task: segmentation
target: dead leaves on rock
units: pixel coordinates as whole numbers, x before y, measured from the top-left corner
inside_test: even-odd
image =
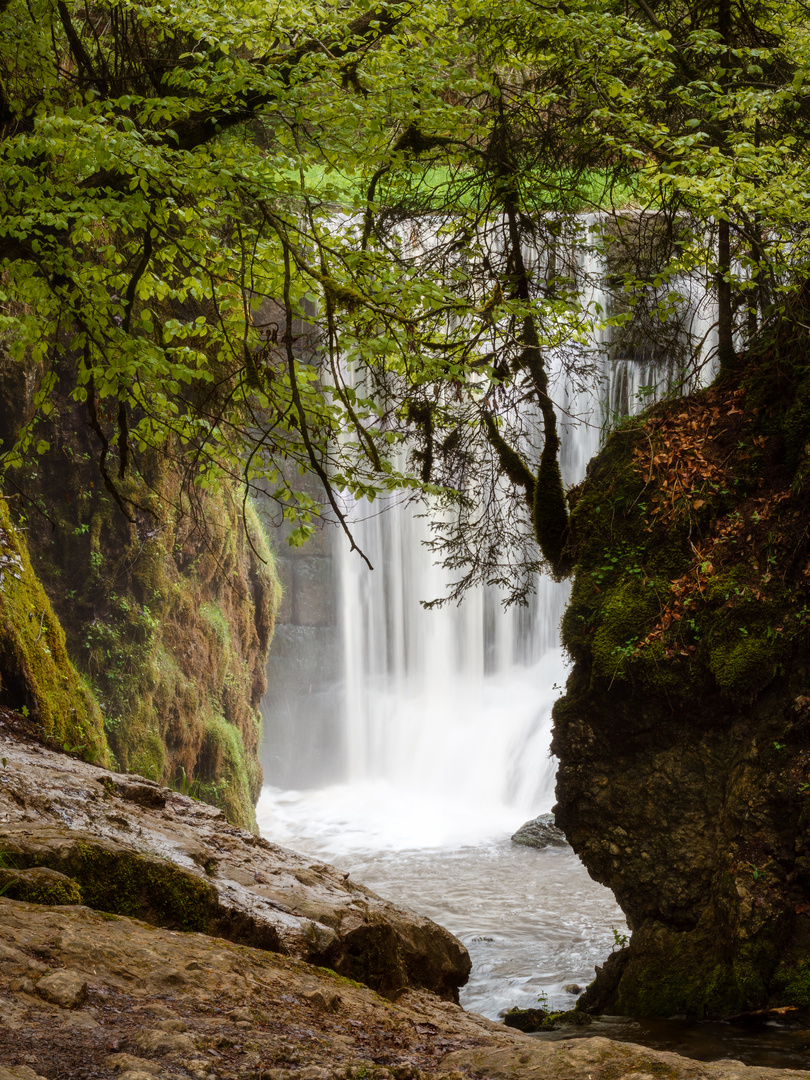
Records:
[[[725,605],[732,607],[746,600],[762,601],[780,569],[775,551],[787,546],[790,530],[782,531],[784,504],[793,497],[790,488],[780,487],[746,498],[733,512],[707,516],[706,507],[718,506],[719,497],[727,496],[756,454],[767,451],[768,438],[764,435],[750,435],[745,429],[755,416],[755,410],[745,409],[745,389],[723,392],[713,388],[645,424],[646,441],[634,448],[635,470],[645,482],[647,506],[645,524],[647,532],[691,518],[689,541],[693,554],[686,572],[670,582],[669,595],[660,596],[661,610],[651,630],[635,644],[634,654],[660,640],[665,658],[688,657],[697,652],[693,620],[711,582],[730,564],[747,566],[749,570]],[[810,561],[802,574],[810,578]]]
[[[701,510],[711,494],[722,489],[728,479],[726,463],[713,460],[711,452],[717,433],[724,428],[726,418],[732,415],[742,415],[741,405],[745,390],[736,390],[721,397],[717,392],[709,391],[705,398],[689,399],[679,413],[669,412],[650,421],[646,426],[647,442],[635,448],[636,469],[646,485],[652,485],[649,531],[655,523],[665,523],[678,513]]]

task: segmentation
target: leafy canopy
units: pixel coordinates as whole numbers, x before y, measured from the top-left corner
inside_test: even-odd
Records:
[[[699,275],[715,298],[719,359],[732,365],[744,339],[767,329],[806,278],[809,37],[803,4],[722,0],[695,6],[673,0],[436,3],[268,5],[250,0],[104,1],[0,0],[0,331],[9,357],[32,373],[35,390],[14,444],[2,447],[6,471],[50,449],[54,403],[65,398],[96,434],[101,477],[124,514],[142,528],[152,511],[138,493],[147,460],[158,454],[181,466],[189,488],[214,485],[224,474],[270,494],[303,541],[320,509],[295,482],[299,470],[320,476],[333,514],[347,527],[341,493],[368,499],[394,492],[428,492],[438,507],[436,544],[458,575],[454,595],[476,581],[498,582],[522,599],[540,562],[558,563],[567,525],[555,407],[560,367],[576,384],[602,362],[585,344],[599,326],[616,342],[652,335],[679,342],[682,385],[705,353],[684,339],[679,316],[689,304],[684,275]],[[606,310],[588,300],[584,252],[600,252],[612,294]]]

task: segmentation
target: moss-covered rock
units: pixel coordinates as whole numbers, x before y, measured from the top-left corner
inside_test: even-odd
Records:
[[[0,496],[0,703],[28,717],[43,739],[89,760],[107,764],[109,756],[100,709],[93,692],[71,663],[62,627],[40,582],[33,571],[24,534],[12,523],[7,502]]]
[[[187,931],[209,930],[217,914],[218,896],[215,888],[198,876],[166,860],[132,851],[108,841],[78,835],[68,839],[48,836],[23,838],[9,837],[4,842],[6,857],[15,864],[14,870],[3,871],[9,876],[9,897],[35,903],[80,903],[112,914],[134,916],[154,924]]]
[[[30,470],[14,480],[48,516],[31,513],[25,521],[36,571],[63,624],[69,654],[87,679],[103,712],[107,738],[118,767],[179,788],[222,808],[233,823],[256,830],[254,807],[261,788],[259,703],[266,687],[264,671],[280,590],[263,527],[251,504],[226,482],[211,490],[195,488],[193,474],[185,477],[168,453],[141,456],[138,472],[117,483],[121,497],[128,500],[134,520],[129,522],[99,479],[93,436],[69,401],[60,401],[46,433],[51,447],[37,471]]]
[[[610,436],[583,484],[571,496],[570,536],[564,559],[575,574],[570,605],[563,622],[563,640],[575,662],[564,697],[555,706],[553,750],[559,759],[556,817],[593,876],[613,888],[633,931],[629,947],[606,964],[581,1007],[637,1015],[730,1015],[767,1005],[807,1004],[810,939],[805,893],[810,881],[810,551],[803,472],[806,420],[797,407],[808,378],[804,352],[774,366],[774,352],[768,362],[771,380],[753,360],[737,384],[726,383],[682,400],[657,406]]]
[[[58,871],[46,867],[38,866],[26,870],[0,869],[0,894],[7,898],[32,903],[47,905],[66,905],[81,904],[83,900],[81,887],[74,879]]]

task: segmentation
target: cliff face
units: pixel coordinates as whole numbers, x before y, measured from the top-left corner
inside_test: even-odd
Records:
[[[810,471],[810,380],[795,344],[773,352],[732,381],[652,411],[612,434],[573,498],[568,560],[575,573],[572,600],[563,623],[564,641],[575,662],[565,696],[556,706],[553,751],[559,758],[557,820],[592,875],[613,889],[633,931],[629,947],[613,954],[586,995],[582,1007],[635,1015],[728,1015],[772,1004],[810,1005],[810,649],[810,549],[807,512]]]
[[[234,485],[208,490],[194,486],[194,473],[181,448],[141,449],[126,479],[115,481],[134,521],[126,519],[102,481],[99,465],[101,449],[83,409],[58,388],[53,392],[54,410],[35,435],[49,445],[35,464],[12,471],[7,491],[15,494],[14,513],[26,533],[33,567],[61,625],[70,658],[84,676],[103,715],[106,737],[117,767],[181,789],[222,808],[233,823],[255,829],[254,805],[261,787],[259,703],[266,689],[265,666],[280,589],[262,527],[250,504],[244,507]],[[5,418],[2,432],[6,445],[13,435],[12,415],[22,421],[37,379],[31,374],[23,386],[10,359],[0,360],[0,410]],[[106,468],[116,475],[118,462],[111,457]]]
[[[100,710],[92,692],[70,661],[63,631],[42,586],[32,569],[25,537],[13,524],[5,500],[0,497],[0,704],[17,710],[30,720],[31,726],[45,739],[62,749],[81,753],[88,760],[108,765],[109,757]]]

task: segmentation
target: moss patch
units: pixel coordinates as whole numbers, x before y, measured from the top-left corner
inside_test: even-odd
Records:
[[[170,862],[86,840],[77,841],[48,850],[29,851],[12,841],[7,844],[7,852],[17,866],[23,868],[32,863],[45,866],[67,876],[80,888],[83,901],[87,906],[112,914],[137,917],[156,925],[183,930],[205,931],[209,929],[218,905],[217,893],[213,886]]]
[[[672,406],[658,406],[611,435],[580,488],[571,493],[571,532],[563,563],[576,571],[571,602],[562,623],[563,640],[571,655],[588,666],[594,688],[622,680],[660,692],[720,693],[733,702],[749,701],[783,669],[793,654],[810,643],[810,577],[801,570],[808,556],[803,501],[786,467],[780,436],[768,435],[744,412],[746,389],[710,389]],[[764,491],[759,485],[764,470],[772,480]]]
[[[109,764],[109,755],[100,709],[92,691],[76,670],[70,660],[62,627],[39,580],[32,569],[26,542],[22,534],[12,523],[6,501],[0,497],[0,702],[10,708],[30,717],[44,740],[99,764]]]
[[[0,894],[8,898],[30,903],[46,905],[77,905],[83,903],[82,889],[75,880],[63,874],[48,868],[35,867],[27,870],[0,869]]]

